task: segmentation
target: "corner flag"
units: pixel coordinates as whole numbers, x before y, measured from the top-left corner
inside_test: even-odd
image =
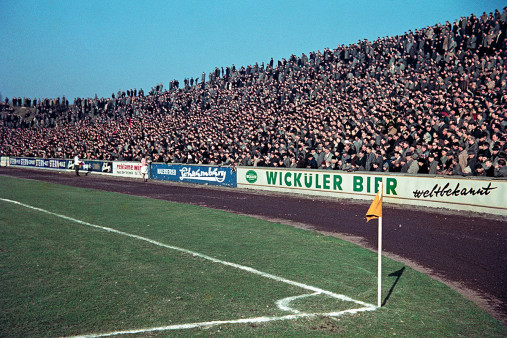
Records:
[[[382,195],[383,187],[380,181],[378,193],[376,195],[374,200],[371,205],[366,214],[367,222],[372,219],[378,219],[378,278],[377,305],[380,309],[381,305],[381,285],[382,265],[381,261],[382,243]]]
[[[376,219],[380,217],[382,217],[382,190],[379,190],[366,214],[367,222],[372,219]]]

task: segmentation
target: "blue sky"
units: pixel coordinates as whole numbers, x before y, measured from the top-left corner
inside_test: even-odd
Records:
[[[408,31],[454,20],[473,13],[479,16],[484,12],[489,13],[506,5],[505,1],[456,0],[421,1],[397,0],[320,0],[308,1],[216,0],[146,1],[42,0],[0,0],[0,33],[2,46],[0,50],[0,96],[7,97],[54,98],[64,96],[71,100],[75,97],[108,97],[120,90],[143,88],[146,93],[157,84],[162,82],[167,89],[169,81],[177,78],[181,84],[186,77],[201,77],[202,72],[208,74],[216,67],[225,67],[233,64],[239,67],[288,57],[353,43],[363,39],[373,41],[380,37],[401,35]]]

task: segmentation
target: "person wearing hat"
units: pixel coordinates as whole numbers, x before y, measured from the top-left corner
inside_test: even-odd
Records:
[[[325,160],[324,161],[325,156],[325,152],[323,151],[323,147],[319,145],[317,148],[316,152],[314,155],[315,161],[316,161],[318,166],[320,167]]]
[[[467,166],[464,171],[465,173],[475,175],[477,174],[476,170],[477,166],[477,164],[480,164],[476,153],[474,150],[475,149],[469,149],[467,152],[468,157],[467,162]]]
[[[419,157],[417,160],[419,167],[418,174],[429,174],[429,167],[427,159],[424,158],[420,156]]]
[[[428,158],[428,174],[432,175],[436,175],[439,168],[439,164],[437,160],[435,158],[435,154],[433,153],[429,153]]]
[[[402,166],[402,161],[400,157],[400,160],[391,160],[391,165],[389,169],[389,172],[401,172]]]
[[[416,152],[411,155],[411,158],[408,163],[407,161],[408,168],[407,173],[410,174],[416,174],[418,173],[420,168],[419,161],[418,162],[419,157]]]
[[[451,170],[449,174],[452,175],[456,175],[465,176],[465,175],[461,169],[461,166],[456,158],[453,158],[452,161],[452,165],[450,168]]]
[[[480,142],[478,146],[478,155],[480,155],[484,156],[488,158],[491,158],[492,155],[489,147],[489,143],[485,142]]]
[[[406,152],[405,156],[402,156],[402,158],[400,161],[401,168],[400,172],[403,173],[407,173],[411,163],[412,159],[412,153],[410,152]]]
[[[446,173],[449,175],[452,173],[453,169],[453,160],[455,159],[454,155],[455,153],[451,150],[450,150],[446,152],[445,159],[444,159],[440,162],[442,162],[442,166],[441,171]]]
[[[342,170],[349,172],[354,171],[354,169],[351,162],[352,162],[352,160],[350,157],[343,162],[343,165]]]
[[[449,153],[451,157],[452,155],[452,150],[451,150],[448,148],[443,148],[441,154],[440,159],[439,159],[443,166],[444,165],[445,165],[447,161],[449,155]],[[450,157],[449,158],[450,160]]]
[[[307,160],[306,165],[307,168],[317,169],[319,167],[316,160],[315,161],[314,154],[310,153]]]
[[[335,156],[333,156],[331,161],[331,165],[330,168],[334,170],[342,170],[343,168],[343,161],[337,157]]]
[[[460,153],[460,143],[458,142],[453,142],[451,146],[451,149],[456,155]]]

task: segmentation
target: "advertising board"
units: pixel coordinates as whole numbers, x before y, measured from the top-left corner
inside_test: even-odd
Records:
[[[140,162],[129,162],[119,161],[116,161],[112,162],[112,172],[114,176],[132,177],[137,178],[142,178],[141,170],[141,166]]]
[[[460,210],[466,210],[503,215],[507,215],[507,180],[455,177],[444,177],[397,175],[392,175],[380,173],[354,173],[320,170],[290,170],[267,168],[238,167],[237,186],[241,188],[259,189],[283,192],[293,192],[314,195],[371,200],[378,190],[379,183],[383,182],[384,201],[391,203],[404,204]]]
[[[155,163],[150,166],[151,168],[150,175],[152,179],[159,180],[164,180],[180,182],[185,182],[199,184],[204,184],[236,187],[236,172],[230,167],[201,166],[197,165],[164,164]]]
[[[69,161],[64,159],[45,159],[35,158],[13,157],[9,157],[9,166],[18,166],[38,168],[53,169],[67,169]]]
[[[84,164],[82,165],[82,169],[85,171],[101,173],[105,174],[109,174],[112,173],[113,167],[113,163],[109,161],[93,161],[83,160]]]
[[[108,173],[112,173],[112,162],[110,161],[87,160],[86,160],[82,160],[81,162],[83,163],[80,167],[80,171],[86,173],[94,172],[97,173],[102,173],[106,174]],[[74,170],[74,162],[73,160],[69,160],[67,169],[72,170]]]

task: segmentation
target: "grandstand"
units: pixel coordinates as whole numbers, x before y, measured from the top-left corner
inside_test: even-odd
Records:
[[[197,164],[306,168],[354,171],[396,172],[420,174],[506,177],[506,101],[507,97],[506,44],[507,13],[505,9],[493,13],[467,17],[371,42],[364,40],[351,45],[290,57],[277,61],[238,67],[215,68],[207,77],[186,79],[181,87],[178,81],[171,81],[167,89],[158,84],[146,96],[143,90],[131,89],[113,94],[108,98],[75,98],[71,105],[66,98],[47,99],[6,98],[0,107],[0,156],[70,158],[77,153],[85,159],[135,161],[148,154],[154,162]]]

